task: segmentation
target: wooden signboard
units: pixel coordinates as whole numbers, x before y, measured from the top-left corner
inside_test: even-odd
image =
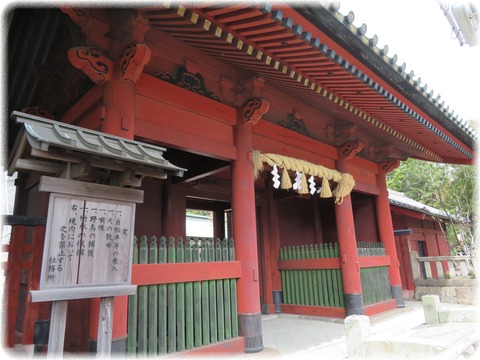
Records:
[[[101,297],[97,346],[97,355],[110,354],[111,344],[113,305],[113,297],[119,295],[127,295],[135,293],[137,287],[131,284],[131,276],[135,214],[135,204],[143,201],[143,191],[48,177],[40,177],[39,191],[50,192],[50,196],[39,290],[31,291],[31,301],[53,301],[49,337],[48,352],[52,355],[59,355],[63,353],[64,333],[68,300],[75,299]]]
[[[131,272],[131,258],[133,243],[134,218],[135,204],[117,201],[73,196],[62,194],[51,194],[50,199],[44,252],[40,285],[40,290],[45,289],[70,287],[80,285],[105,285],[130,284]]]

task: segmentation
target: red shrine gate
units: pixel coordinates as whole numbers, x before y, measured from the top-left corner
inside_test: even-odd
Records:
[[[133,265],[132,281],[140,286],[136,297],[116,296],[114,306],[113,348],[124,353],[129,345],[132,352],[160,353],[185,349],[258,352],[263,349],[260,314],[275,311],[341,317],[353,314],[372,314],[404,305],[385,176],[407,157],[456,163],[472,163],[474,135],[445,111],[434,106],[425,93],[392,62],[385,61],[375,44],[349,25],[349,16],[340,23],[338,9],[327,6],[319,9],[248,5],[188,7],[164,4],[154,8],[124,9],[16,9],[10,39],[12,56],[30,57],[19,53],[22,30],[36,38],[55,37],[57,46],[47,50],[48,60],[67,70],[59,84],[50,81],[52,67],[37,67],[35,74],[47,84],[29,97],[19,75],[22,70],[12,63],[10,89],[9,107],[9,111],[24,109],[15,115],[39,122],[51,117],[54,130],[61,124],[80,133],[95,130],[115,143],[102,140],[93,147],[86,139],[71,142],[68,136],[56,136],[59,143],[51,149],[37,147],[10,158],[9,172],[19,171],[17,215],[46,216],[47,196],[38,193],[38,173],[143,190],[145,202],[136,206],[135,229],[139,264]],[[66,343],[67,350],[84,352],[98,340],[98,299],[70,306]],[[233,238],[233,245],[185,238],[185,213],[187,208],[212,210],[215,215],[214,238]],[[39,312],[24,312],[23,343],[32,343],[32,322],[50,314],[47,304]],[[146,168],[142,161],[161,167],[170,161],[187,172],[181,177]],[[74,158],[62,149],[67,142],[88,147],[90,155]],[[20,129],[9,123],[9,153],[17,154],[14,141]],[[46,13],[56,26],[27,28],[21,24],[42,22]],[[14,344],[13,320],[22,310],[9,314],[9,346]],[[149,146],[164,146],[166,160],[153,157]],[[168,340],[158,329],[156,341],[148,342],[149,327],[168,331]],[[100,161],[98,152],[106,149],[117,157],[112,161]],[[133,140],[138,151],[131,154],[123,143]],[[10,261],[9,272],[18,274],[19,265]],[[159,319],[158,324],[145,322],[150,313]],[[168,308],[184,309],[164,315],[165,300]],[[186,326],[193,314],[194,328]],[[34,280],[27,290],[37,290]],[[27,295],[18,304],[29,304]],[[195,303],[206,312],[195,312]],[[371,54],[369,62],[361,54]],[[12,260],[20,254],[11,252]],[[217,346],[204,348],[215,341]]]

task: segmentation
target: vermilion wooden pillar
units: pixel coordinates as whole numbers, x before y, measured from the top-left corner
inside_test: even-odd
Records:
[[[340,258],[341,269],[343,285],[345,309],[346,316],[357,314],[358,315],[365,315],[361,282],[359,258],[356,241],[354,220],[352,207],[351,196],[349,195],[344,198],[342,203],[335,205],[335,211],[338,237]],[[337,170],[341,172],[347,172],[347,166],[345,158],[337,160]]]
[[[263,350],[263,345],[261,325],[260,297],[258,264],[255,195],[254,189],[253,166],[251,161],[252,139],[252,127],[268,109],[268,103],[260,99],[254,99],[247,102],[243,108],[237,110],[237,123],[235,131],[235,136],[237,151],[237,158],[232,164],[232,205],[233,235],[237,260],[241,262],[242,274],[237,283],[238,303],[238,312],[239,334],[244,337],[245,351],[251,353]]]
[[[186,194],[185,187],[180,184],[172,184],[171,179],[167,179],[163,187],[162,202],[162,234],[168,239],[171,235],[177,240],[181,236],[185,242],[186,230]]]
[[[381,240],[385,247],[386,255],[390,257],[389,275],[392,292],[392,297],[396,299],[397,307],[405,307],[402,291],[401,277],[399,267],[400,265],[396,249],[394,233],[390,208],[390,204],[388,198],[388,193],[385,176],[385,167],[381,165],[377,177],[377,183],[379,190],[379,195],[375,198],[375,202],[379,235]]]
[[[68,57],[72,65],[84,71],[92,81],[104,85],[103,104],[103,111],[101,121],[101,131],[110,134],[130,139],[134,138],[135,108],[135,95],[136,91],[135,84],[142,72],[145,64],[150,60],[151,53],[147,46],[141,43],[134,43],[125,47],[122,55],[112,59],[108,56],[116,56],[117,51],[112,51],[113,55],[108,54],[108,49],[101,50],[95,47],[76,47],[69,50]],[[123,296],[114,298],[114,307],[112,341],[112,352],[124,353],[126,348],[127,326],[128,296]],[[93,299],[91,305],[89,334],[92,348],[96,348],[98,321],[98,313],[99,299]]]
[[[134,135],[135,103],[135,84],[130,81],[125,81],[119,78],[115,78],[105,84],[104,89],[104,99],[103,103],[104,107],[104,115],[101,124],[101,131],[105,133],[110,134],[129,139],[133,139]]]

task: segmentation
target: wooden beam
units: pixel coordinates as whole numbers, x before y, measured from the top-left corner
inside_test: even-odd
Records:
[[[224,171],[230,169],[230,164],[217,167],[218,166],[218,162],[216,161],[215,163],[210,166],[206,166],[206,170],[204,166],[202,166],[204,170],[198,169],[192,171],[191,167],[188,172],[188,177],[181,178],[179,182],[183,182],[185,183],[192,182],[196,180],[210,176]],[[221,164],[224,164],[223,160]]]
[[[389,266],[391,265],[390,256],[360,256],[359,258],[359,262],[360,268],[376,267],[381,266]]]
[[[58,174],[62,172],[66,165],[52,163],[52,162],[43,161],[34,159],[19,159],[15,161],[14,167],[15,171],[23,171],[21,170],[31,171],[50,174]]]
[[[78,299],[104,297],[130,295],[136,292],[136,285],[126,285],[84,286],[78,285],[73,287],[60,287],[55,289],[30,291],[30,294],[32,302],[54,301],[58,301]]]
[[[239,278],[242,276],[240,261],[219,261],[221,262],[189,263],[173,263],[151,264],[134,264],[132,267],[132,284],[138,285],[161,284],[165,284],[189,281],[201,281],[218,279]]]
[[[116,200],[129,202],[142,203],[144,194],[143,190],[130,189],[99,184],[70,180],[61,179],[45,176],[40,177],[39,191],[77,195],[92,197],[96,197],[104,199]]]
[[[291,260],[284,260],[278,261],[278,270],[289,270],[312,269],[340,269],[340,262],[339,258],[321,258],[317,259],[313,259]]]
[[[231,194],[229,193],[218,192],[206,190],[200,190],[191,188],[187,188],[186,193],[187,197],[192,198],[208,200],[212,200],[224,202],[231,202]]]

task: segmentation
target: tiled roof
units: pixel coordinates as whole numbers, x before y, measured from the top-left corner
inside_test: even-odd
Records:
[[[24,132],[30,146],[34,149],[45,152],[50,150],[59,149],[69,154],[89,154],[93,157],[109,158],[118,161],[143,165],[145,167],[158,169],[166,173],[182,177],[185,169],[175,166],[163,157],[166,148],[123,138],[92,130],[35,116],[20,112],[13,112],[12,117],[19,123],[23,124]],[[19,136],[16,148],[12,157],[9,162],[9,172],[14,165],[18,157],[23,155],[22,141]]]
[[[447,219],[448,215],[443,211],[424,204],[414,200],[407,197],[404,193],[388,189],[389,199],[390,204],[403,208],[412,210],[417,211],[430,216],[443,218]]]

